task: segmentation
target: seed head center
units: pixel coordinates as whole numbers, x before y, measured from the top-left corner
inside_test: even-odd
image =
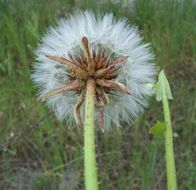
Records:
[[[127,88],[122,84],[113,80],[118,77],[118,72],[119,66],[127,60],[129,56],[121,56],[111,61],[109,57],[103,53],[101,54],[97,54],[90,48],[89,43],[87,37],[83,37],[81,41],[83,45],[83,51],[82,55],[78,56],[78,57],[71,60],[67,59],[63,57],[59,57],[51,55],[45,55],[50,59],[62,64],[66,65],[68,69],[69,82],[64,85],[63,87],[55,89],[39,97],[40,100],[44,100],[49,97],[68,91],[73,91],[80,96],[79,97],[77,104],[75,108],[76,121],[79,127],[82,127],[82,123],[80,114],[80,110],[81,106],[85,99],[86,85],[89,80],[94,80],[95,103],[100,112],[101,118],[103,118],[103,107],[109,103],[109,99],[108,95],[113,91],[119,91],[123,93],[130,94]],[[103,120],[100,121],[100,127],[102,126]]]

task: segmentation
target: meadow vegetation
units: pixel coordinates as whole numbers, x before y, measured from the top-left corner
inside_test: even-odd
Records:
[[[30,79],[32,64],[35,58],[33,53],[38,44],[40,36],[46,32],[49,26],[54,25],[58,18],[66,16],[76,9],[90,9],[96,12],[113,12],[116,17],[127,17],[130,24],[137,25],[144,37],[144,41],[152,44],[152,49],[156,56],[155,61],[160,69],[164,69],[170,82],[174,100],[170,102],[172,118],[172,122],[175,134],[174,142],[179,190],[194,190],[196,186],[196,107],[196,53],[196,4],[194,0],[164,0],[153,0],[149,1],[143,0],[138,0],[131,6],[125,6],[125,2],[104,1],[100,3],[90,0],[75,1],[71,0],[16,0],[0,0],[0,190],[32,190],[36,189],[43,190],[83,189],[83,130],[69,125],[64,121],[59,122],[51,112],[43,104],[36,102],[36,89]],[[161,105],[152,98],[148,109],[130,126],[125,123],[123,128],[113,128],[103,133],[97,127],[96,132],[96,145],[100,190],[116,189],[129,190],[166,190],[166,177],[164,153],[164,143],[162,138],[155,138],[147,132],[157,120],[163,121],[163,115]]]

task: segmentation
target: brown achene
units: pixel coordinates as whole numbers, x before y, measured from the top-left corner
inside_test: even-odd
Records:
[[[81,56],[72,60],[69,60],[63,57],[59,57],[50,55],[45,55],[50,59],[65,65],[68,67],[68,75],[70,81],[60,88],[55,89],[39,97],[39,100],[44,100],[49,97],[52,96],[69,91],[73,91],[79,95],[78,101],[75,108],[75,117],[77,126],[81,128],[83,126],[80,111],[80,109],[85,99],[86,85],[89,80],[93,81],[94,85],[95,99],[95,103],[98,109],[98,117],[99,127],[103,129],[104,117],[104,106],[109,103],[109,99],[108,94],[112,91],[119,91],[123,93],[130,94],[128,90],[124,85],[113,80],[113,79],[117,78],[118,74],[118,66],[127,60],[129,56],[121,56],[110,62],[109,57],[104,54],[97,54],[90,49],[89,44],[87,37],[83,37],[82,40],[83,48],[83,52]]]

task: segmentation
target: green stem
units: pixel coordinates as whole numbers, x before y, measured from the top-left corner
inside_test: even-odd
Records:
[[[169,107],[169,103],[167,97],[165,97],[164,96],[163,101],[164,117],[166,125],[165,138],[166,154],[166,158],[167,176],[167,189],[170,190],[177,190],[176,172],[175,165],[174,153],[173,146],[173,135],[171,121]]]
[[[86,97],[85,100],[85,112],[84,131],[84,170],[85,184],[86,190],[98,190],[97,174],[96,161],[95,152],[94,125],[94,103],[95,85],[93,80],[89,80],[87,83]]]

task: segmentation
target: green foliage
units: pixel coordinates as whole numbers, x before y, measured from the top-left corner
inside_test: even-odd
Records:
[[[160,0],[156,1],[137,0],[134,9],[119,3],[115,4],[114,1],[107,1],[102,4],[98,1],[44,0],[0,0],[0,7],[0,134],[0,144],[5,143],[11,135],[16,135],[25,130],[23,135],[15,140],[0,153],[0,189],[26,189],[54,190],[59,189],[83,189],[83,130],[66,125],[66,121],[60,122],[51,114],[46,117],[48,111],[43,105],[36,102],[36,91],[30,79],[31,65],[35,58],[33,53],[39,41],[39,37],[59,18],[78,8],[87,8],[95,11],[112,12],[118,17],[127,16],[129,22],[138,25],[146,42],[151,42],[156,56],[155,62],[166,70],[175,100],[171,104],[172,123],[175,131],[180,137],[175,139],[177,174],[179,185],[179,190],[194,190],[196,171],[194,148],[194,141],[196,133],[196,102],[195,79],[196,67],[195,61],[196,39],[196,27],[195,23],[196,13],[195,0],[180,1],[168,0],[164,1]],[[163,146],[162,140],[155,141],[148,132],[156,119],[163,118],[156,102],[152,100],[150,109],[146,110],[143,116],[131,126],[126,126],[121,129],[113,129],[107,132],[96,131],[97,155],[99,170],[100,189],[138,189],[142,190],[165,189],[166,185],[165,178],[165,173],[163,169],[165,163],[163,154],[159,151]],[[45,118],[32,130],[28,130],[31,126],[35,125],[39,118]]]
[[[158,121],[152,126],[152,127],[149,131],[149,133],[159,137],[162,137],[164,135],[166,124],[162,122]]]

